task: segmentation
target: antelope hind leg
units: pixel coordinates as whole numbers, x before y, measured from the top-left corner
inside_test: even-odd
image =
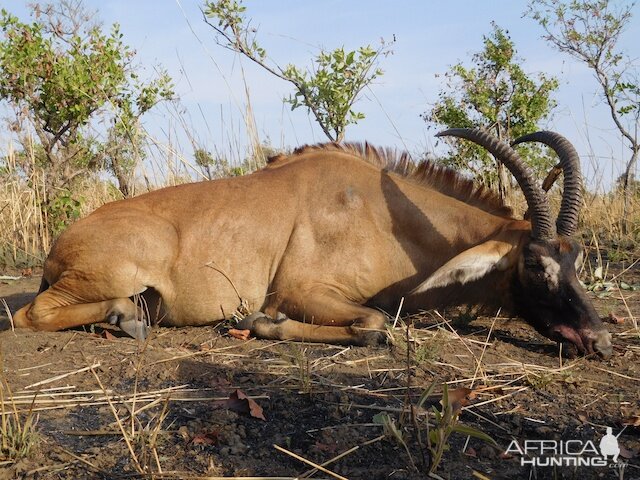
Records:
[[[312,296],[305,296],[304,302],[297,303],[292,297],[284,300],[277,306],[266,307],[266,311],[276,316],[275,320],[268,315],[259,313],[251,315],[239,323],[238,328],[250,330],[253,335],[261,339],[282,340],[289,340],[305,342],[364,346],[386,344],[387,336],[385,325],[385,317],[381,312],[346,300],[338,295],[331,292],[319,293],[315,291]],[[304,321],[297,321],[285,316],[281,311]]]

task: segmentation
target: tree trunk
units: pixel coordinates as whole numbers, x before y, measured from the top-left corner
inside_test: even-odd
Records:
[[[501,198],[507,205],[512,206],[512,189],[511,174],[505,166],[505,165],[498,161],[496,161],[497,165],[498,175],[498,192]]]
[[[496,159],[495,159],[497,166],[498,192],[502,200],[506,205],[511,206],[512,195],[511,180],[511,174],[503,163]],[[497,138],[504,142],[503,126],[497,121],[495,126]],[[499,112],[496,110],[496,118],[499,118]]]
[[[133,176],[131,172],[127,172],[120,168],[116,168],[114,173],[118,182],[118,187],[122,194],[123,194],[124,198],[128,198],[134,196],[134,185]]]
[[[633,194],[633,187],[634,185],[632,181],[634,174],[634,169],[640,149],[640,145],[635,145],[633,151],[633,152],[623,175],[623,211],[621,221],[621,230],[623,234],[628,234],[628,217],[631,201]]]

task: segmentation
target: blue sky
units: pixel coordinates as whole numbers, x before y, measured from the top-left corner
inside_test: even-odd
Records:
[[[277,64],[309,65],[321,46],[329,50],[341,46],[351,50],[366,44],[377,45],[380,39],[396,38],[393,53],[382,61],[383,74],[356,106],[367,118],[347,130],[347,140],[367,140],[374,144],[407,149],[413,153],[422,153],[434,148],[435,140],[420,116],[437,98],[443,80],[436,77],[458,61],[468,62],[473,53],[481,49],[483,36],[491,31],[491,21],[508,30],[528,73],[542,72],[559,78],[561,86],[555,97],[558,104],[555,114],[545,127],[558,131],[574,142],[582,156],[585,173],[592,187],[608,187],[611,178],[619,173],[628,154],[600,100],[597,84],[587,68],[553,49],[541,39],[541,29],[533,20],[522,17],[528,2],[503,0],[411,1],[346,0],[342,1],[246,0],[247,15],[258,30],[258,40]],[[170,143],[173,149],[190,161],[192,156],[191,138],[201,146],[234,157],[242,154],[247,143],[247,131],[243,121],[246,102],[242,71],[249,91],[259,137],[277,147],[289,147],[326,140],[303,108],[292,112],[281,100],[292,92],[289,84],[272,77],[265,71],[217,45],[212,29],[203,22],[199,2],[188,0],[86,0],[86,6],[97,11],[104,26],[119,22],[126,43],[138,52],[138,62],[150,71],[155,64],[166,68],[175,81],[183,110],[180,115],[162,110],[155,113],[147,120],[148,131],[161,143]],[[640,9],[636,6],[631,24],[623,36],[623,49],[636,61],[640,56]],[[28,15],[27,1],[15,0],[4,7],[26,20]]]

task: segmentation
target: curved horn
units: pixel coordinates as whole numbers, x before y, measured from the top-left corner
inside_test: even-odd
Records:
[[[550,212],[546,195],[537,183],[531,170],[522,160],[513,148],[487,132],[477,129],[460,129],[450,129],[439,133],[435,136],[453,136],[469,140],[483,147],[506,166],[516,179],[522,190],[531,213],[532,237],[539,239],[549,239],[554,237]]]
[[[560,210],[556,223],[557,234],[571,237],[577,229],[579,213],[582,203],[582,180],[579,156],[572,144],[564,137],[557,133],[549,131],[541,131],[522,136],[515,140],[512,145],[533,141],[542,143],[553,149],[559,158],[559,165],[563,172],[564,180],[564,186]]]

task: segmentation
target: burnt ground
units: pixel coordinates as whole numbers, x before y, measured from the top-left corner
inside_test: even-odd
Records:
[[[116,328],[43,333],[5,330],[0,333],[3,362],[3,408],[7,419],[17,410],[37,419],[38,438],[28,456],[16,462],[0,459],[0,478],[74,479],[79,478],[209,478],[228,477],[390,479],[426,479],[428,467],[426,413],[432,406],[441,410],[442,383],[448,381],[450,400],[464,398],[459,421],[492,437],[498,446],[453,432],[436,474],[448,479],[577,478],[640,478],[640,333],[636,323],[640,318],[640,291],[618,289],[640,285],[640,271],[635,267],[614,280],[608,291],[592,294],[598,311],[604,316],[612,312],[621,322],[609,325],[616,348],[612,359],[560,358],[557,347],[517,320],[481,317],[471,320],[458,312],[430,313],[412,319],[407,350],[406,328],[393,330],[394,345],[387,348],[353,348],[255,340],[239,341],[212,327],[174,329],[155,327],[146,345],[120,336]],[[612,427],[622,449],[623,467],[521,467],[519,454],[503,454],[512,440],[592,440],[597,447],[608,426]],[[0,295],[12,311],[32,298],[40,281],[34,277],[0,283]],[[312,468],[286,451],[316,464],[323,464],[339,478],[324,472],[309,473]],[[432,383],[436,388],[420,408],[419,398]],[[446,429],[431,426],[432,438]],[[237,394],[255,401],[227,399]]]

